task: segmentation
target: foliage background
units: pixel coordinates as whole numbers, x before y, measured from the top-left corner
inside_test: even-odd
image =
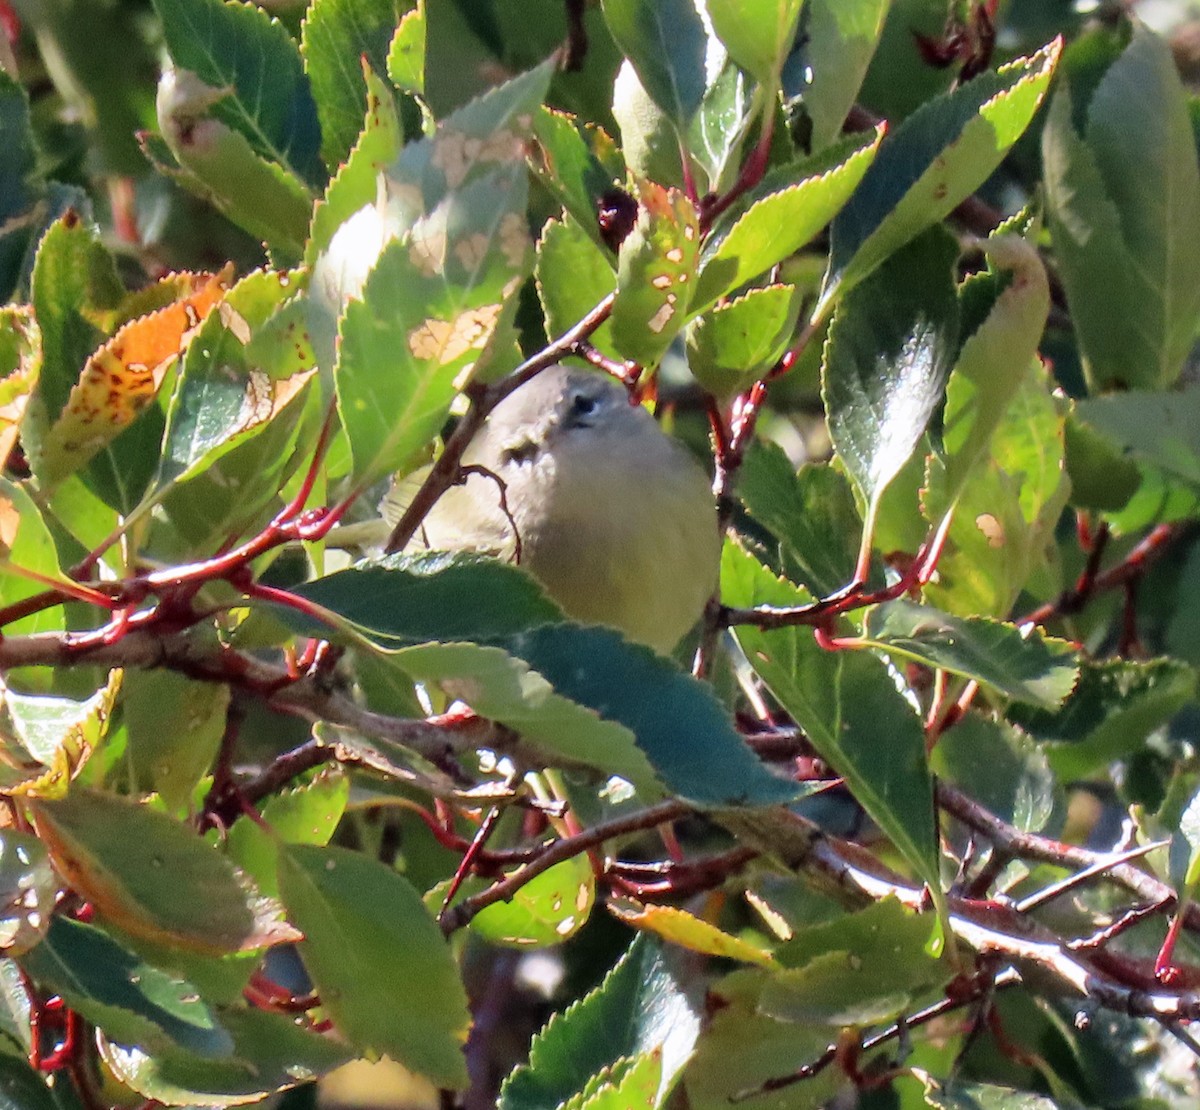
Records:
[[[503,1107],[727,1106],[730,1095],[758,1091],[750,1106],[1166,1106],[1195,1104],[1197,805],[1195,665],[1200,661],[1197,402],[1192,351],[1200,315],[1194,13],[1181,4],[957,3],[710,3],[706,10],[734,61],[700,73],[713,38],[686,0],[600,4],[341,0],[253,7],[211,0],[9,0],[0,95],[0,282],[8,298],[2,336],[4,766],[2,1096],[15,1106],[314,1104],[312,1078],[381,1052],[408,1065],[395,1098],[487,1106],[504,1076]],[[713,467],[728,544],[719,609],[673,666],[603,630],[571,625],[513,569],[471,559],[358,566],[326,549],[330,507],[365,520],[388,473],[425,462],[471,362],[467,430],[518,376],[566,354],[633,377],[656,368],[663,416]],[[589,43],[577,71],[545,64],[577,19]],[[477,246],[458,268],[437,253],[448,228]],[[383,1082],[339,1073],[320,1098],[334,1100]],[[468,678],[477,720],[439,717]],[[543,773],[519,782],[480,750]],[[635,786],[631,797],[599,789],[615,773]],[[646,92],[616,78],[626,54]],[[692,148],[690,196],[676,133]],[[809,1063],[814,1077],[762,1091]]]

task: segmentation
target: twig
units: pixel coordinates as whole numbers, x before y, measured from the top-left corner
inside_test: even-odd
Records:
[[[529,881],[552,866],[585,852],[607,840],[633,832],[651,829],[664,822],[681,817],[691,812],[691,807],[682,801],[670,800],[647,808],[636,813],[598,824],[575,835],[555,841],[527,864],[485,890],[464,900],[443,913],[440,922],[443,933],[448,935],[465,926],[481,910],[494,903],[507,900]]]

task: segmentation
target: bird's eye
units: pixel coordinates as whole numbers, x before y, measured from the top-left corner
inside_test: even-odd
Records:
[[[597,398],[583,394],[577,394],[572,398],[571,407],[572,415],[579,417],[589,416],[595,413],[599,407],[599,402]]]

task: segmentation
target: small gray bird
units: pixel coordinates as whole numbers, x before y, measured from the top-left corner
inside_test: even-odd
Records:
[[[721,546],[713,497],[704,471],[685,447],[664,433],[646,409],[632,403],[624,389],[599,373],[553,366],[514,392],[496,407],[464,456],[463,465],[488,471],[503,482],[504,499],[498,482],[477,470],[463,484],[446,491],[427,516],[413,543],[441,550],[474,550],[520,561],[570,616],[581,621],[611,625],[634,640],[668,653],[698,620],[716,586]],[[405,498],[391,494],[384,515],[397,520]]]

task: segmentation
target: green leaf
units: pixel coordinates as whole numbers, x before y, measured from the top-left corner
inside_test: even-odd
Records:
[[[876,156],[883,134],[883,130],[850,136],[816,156],[787,165],[767,175],[739,206],[719,221],[704,243],[699,283],[692,299],[692,312],[699,312],[721,297],[789,257],[814,238],[855,193]]]
[[[931,757],[931,765],[940,778],[955,784],[995,815],[1026,832],[1042,832],[1053,818],[1060,791],[1044,747],[1009,722],[970,713],[941,735]]]
[[[109,672],[107,684],[81,702],[71,698],[20,693],[10,689],[3,696],[11,733],[6,745],[9,757],[0,775],[7,793],[37,797],[61,797],[70,782],[107,732],[115,698],[121,685],[122,671]]]
[[[144,139],[148,157],[160,171],[199,196],[208,200],[226,217],[252,235],[264,241],[281,261],[294,262],[301,257],[312,204],[310,188],[292,171],[256,149],[252,140],[234,126],[208,113],[225,102],[222,90],[205,84],[188,70],[168,69],[160,83],[157,107],[163,147]],[[259,11],[235,0],[228,7]],[[221,6],[225,0],[203,0]]]
[[[689,327],[687,338],[688,365],[698,382],[709,392],[719,397],[728,397],[747,388],[776,362],[792,340],[801,300],[794,285],[770,285],[763,288],[754,289],[698,318]]]
[[[546,750],[623,777],[652,791],[655,775],[672,791],[705,805],[769,804],[794,798],[802,789],[771,774],[751,753],[707,684],[696,681],[670,661],[608,629],[553,622],[557,613],[523,572],[473,555],[396,557],[295,588],[295,592],[350,623],[357,632],[393,655],[394,663],[416,680],[435,683],[485,716],[505,723]],[[299,632],[328,635],[324,628],[291,610],[280,610],[280,617]],[[627,742],[629,732],[636,738],[636,750]]]
[[[1044,268],[1033,247],[1019,237],[1003,235],[981,244],[991,266],[988,272],[968,281],[960,290],[965,320],[970,317],[971,298],[976,294],[995,296],[989,311],[963,343],[948,389],[942,431],[947,502],[952,505],[973,469],[989,452],[993,434],[1006,418],[1010,408],[1030,374],[1029,367],[1040,342],[1050,304],[1049,287]]]
[[[280,890],[291,917],[306,935],[300,946],[301,956],[326,1009],[340,1032],[359,1048],[383,1052],[442,1087],[466,1087],[467,1075],[462,1050],[470,1023],[466,997],[451,952],[413,885],[391,868],[347,849],[290,844],[279,851]]]
[[[597,202],[614,184],[614,166],[601,160],[601,152],[612,149],[612,140],[596,126],[582,123],[571,115],[543,106],[534,117],[530,164],[538,179],[564,208],[573,221],[600,247],[601,241],[597,217]]]
[[[1085,424],[1099,432],[1134,460],[1150,464],[1195,488],[1200,488],[1200,387],[1192,387],[1168,393],[1144,392],[1119,393],[1077,402],[1075,412]]]
[[[954,1079],[945,1080],[921,1071],[914,1071],[914,1075],[924,1083],[925,1088],[924,1095],[926,1104],[938,1110],[1060,1110],[1064,1103],[1039,1094],[984,1083],[970,1082]]]
[[[660,1098],[662,1064],[657,1052],[642,1053],[633,1059],[623,1058],[607,1069],[596,1074],[579,1094],[562,1104],[562,1110],[625,1110],[632,1106],[660,1107],[665,1102],[665,1094]]]
[[[34,472],[38,473],[41,440],[65,406],[88,357],[109,334],[109,318],[127,294],[116,273],[115,263],[95,229],[72,212],[53,223],[40,242],[34,264],[31,293],[35,316],[41,333],[42,367],[22,427]]]
[[[705,5],[714,30],[734,61],[767,88],[773,88],[778,84],[780,68],[794,40],[803,0],[705,0]]]
[[[831,325],[824,353],[821,384],[832,445],[867,503],[865,529],[870,536],[882,493],[911,456],[943,394],[957,346],[959,321],[953,269],[959,252],[956,240],[938,227],[919,236],[884,262],[877,271],[841,300]]]
[[[623,182],[631,173],[635,181],[648,180],[679,188],[685,187],[681,146],[678,127],[664,110],[659,107],[642,84],[633,66],[627,60],[620,67],[613,85],[612,113],[620,135],[620,152],[627,167],[617,178]],[[693,127],[697,125],[698,115],[693,122]]]
[[[325,413],[323,401],[307,368],[287,377],[287,367],[276,364],[276,356],[312,365],[313,353],[301,328],[298,305],[289,305],[249,344],[244,355],[250,367],[248,380],[242,381],[248,405],[262,402],[255,414],[242,413],[231,441],[216,446],[185,479],[166,488],[161,509],[188,551],[207,553],[245,531],[264,527],[277,508],[279,495],[298,468],[311,465],[311,445],[316,441]]]
[[[21,960],[22,966],[42,989],[61,996],[65,1003],[114,1039],[153,1051],[176,1045],[204,1057],[228,1056],[234,1044],[209,1005],[199,998],[195,986],[151,966],[97,928],[56,915],[45,940]]]
[[[819,151],[837,139],[850,109],[854,103],[879,39],[889,8],[889,0],[807,0],[801,23],[803,35],[782,68],[782,87],[785,108],[795,129],[799,117],[805,121],[809,148]]]
[[[439,207],[416,224],[409,238],[392,241],[383,251],[358,300],[349,303],[339,330],[339,356],[334,370],[340,416],[350,442],[356,479],[369,481],[402,468],[441,428],[460,382],[485,353],[528,267],[529,249],[524,213],[528,179],[523,166],[514,162],[449,195]]]
[[[102,917],[135,935],[154,940],[170,940],[183,947],[212,954],[229,953],[259,948],[286,938],[291,931],[277,921],[277,907],[247,892],[230,862],[183,825],[130,799],[92,791],[74,790],[63,801],[30,801],[39,833],[61,875]]]
[[[320,123],[321,155],[332,172],[343,162],[357,141],[362,125],[367,89],[362,64],[379,76],[387,75],[389,52],[399,19],[410,6],[409,0],[318,0],[309,6],[304,19],[300,48]]]
[[[767,1080],[792,1073],[801,1062],[820,1057],[837,1038],[838,1030],[832,1027],[778,1021],[758,1012],[756,1004],[737,999],[714,1011],[683,1076],[691,1110],[726,1110],[745,1091],[756,1089]],[[829,1104],[844,1086],[844,1078],[827,1068],[811,1078],[756,1101],[775,1110],[808,1110]]]
[[[1065,430],[1065,463],[1071,486],[1070,504],[1078,508],[1115,512],[1125,508],[1143,481],[1140,467],[1134,460],[1126,458],[1108,438],[1085,422],[1072,410],[1067,419]]]
[[[532,577],[517,567],[475,554],[419,553],[361,562],[353,567],[295,587],[294,592],[353,625],[376,645],[391,648],[434,641],[475,641],[517,636],[529,627],[562,620],[561,610],[547,598]],[[304,626],[303,631],[317,632],[320,626]],[[284,612],[283,617],[295,626],[292,616]]]
[[[0,1060],[0,1109],[5,1110],[82,1110],[82,1104],[70,1086],[59,1083],[52,1086],[53,1079],[45,1077],[31,1068],[27,1062],[15,1056],[1,1055]]]
[[[281,23],[254,5],[222,0],[154,0],[172,61],[179,70],[191,72],[204,84],[223,91],[213,106],[213,115],[248,139],[255,153],[278,165],[310,186],[320,186],[326,177],[320,158],[320,127],[308,80],[303,70],[299,50]]]
[[[423,95],[425,87],[425,62],[427,35],[425,11],[419,6],[405,12],[400,18],[389,46],[386,62],[387,76],[398,89]]]
[[[1028,125],[1044,97],[1062,47],[1057,40],[1028,58],[1019,58],[921,106],[886,138],[850,203],[839,213],[832,226],[830,268],[813,318],[819,318],[835,297],[860,281],[893,252],[945,216],[984,182]]]
[[[268,798],[259,810],[267,829],[248,817],[239,818],[229,831],[227,843],[231,857],[253,880],[257,888],[268,897],[278,897],[278,856],[281,844],[299,843],[323,846],[331,839],[345,810],[350,790],[350,778],[339,768],[326,766],[307,778]]]
[[[186,815],[196,787],[208,772],[225,730],[231,691],[225,685],[201,683],[172,671],[129,669],[122,684],[123,723],[126,731],[126,760],[136,786],[157,793],[170,813]]]
[[[708,191],[721,192],[732,187],[740,168],[740,160],[747,138],[758,112],[760,98],[755,96],[753,83],[737,65],[727,59],[717,76],[710,82],[701,105],[688,130],[687,143],[696,165],[694,169],[702,172]],[[654,176],[639,169],[630,154],[630,167],[640,174]],[[698,180],[697,189],[704,190]]]
[[[901,598],[870,609],[865,619],[864,640],[891,655],[903,657],[933,668],[939,668],[989,686],[1007,698],[1049,710],[1057,708],[1071,692],[1079,675],[1075,649],[1068,641],[1049,638],[1035,630],[981,618],[955,617]]]
[[[740,472],[736,492],[753,518],[772,532],[779,543],[782,566],[788,577],[821,597],[831,595],[853,580],[861,522],[847,478],[839,471],[825,464],[805,464],[797,473],[782,448],[760,438],[752,442]]]
[[[613,342],[622,355],[646,367],[655,367],[687,318],[688,305],[695,280],[699,234],[697,209],[684,193],[646,181],[640,184],[637,222],[621,244],[618,260],[617,289],[611,316]]]
[[[568,215],[563,221],[551,220],[545,226],[537,245],[536,284],[544,315],[546,336],[555,337],[564,334],[616,288],[616,277],[611,257],[576,218]],[[611,322],[606,321],[588,338],[598,349],[611,356],[616,355]]]
[[[623,1058],[656,1052],[661,1056],[663,1076],[658,1095],[663,1097],[692,1052],[700,1032],[700,1012],[659,945],[639,937],[596,990],[554,1016],[532,1042],[528,1064],[517,1067],[502,1085],[497,1110],[544,1110],[546,1106],[557,1107],[583,1089],[589,1079]]]
[[[765,1014],[790,1022],[838,1025],[863,1025],[892,1019],[907,1009],[923,992],[940,987],[954,975],[947,961],[932,958],[925,953],[931,927],[930,917],[911,913],[893,899],[885,899],[863,910],[842,916],[833,923],[803,929],[777,951],[777,960],[785,966],[779,971],[766,972],[758,1007]]]
[[[705,63],[708,41],[702,21],[691,0],[603,0],[603,10],[612,37],[636,70],[641,83],[655,103],[670,117],[679,131],[683,131],[700,105],[705,91]]]
[[[0,605],[8,606],[42,592],[46,587],[45,582],[31,579],[14,572],[15,567],[53,578],[61,577],[56,544],[40,510],[23,486],[0,476]],[[24,634],[42,631],[60,631],[63,626],[63,614],[58,606],[4,625],[4,635]]]
[[[1015,706],[1009,716],[1043,745],[1055,774],[1064,782],[1084,778],[1141,749],[1148,735],[1167,723],[1196,693],[1196,670],[1177,660],[1163,658],[1143,662],[1119,660],[1084,663],[1075,692],[1057,712]]]
[[[744,624],[735,629],[736,637],[752,666],[803,731],[820,756],[843,778],[853,795],[920,876],[934,888],[940,883],[931,780],[926,764],[924,732],[915,713],[898,690],[882,661],[864,651],[826,652],[816,645],[810,628],[788,627],[768,631]],[[726,544],[722,565],[722,599],[736,608],[764,605],[790,607],[810,601],[806,592],[770,573],[750,555],[730,542]],[[886,739],[880,732],[881,721],[886,721]]]
[[[546,947],[565,942],[588,922],[595,899],[595,879],[590,861],[585,853],[550,867],[525,884],[509,900],[488,905],[471,919],[469,927],[489,943],[518,947]]]
[[[925,599],[950,613],[1004,617],[1034,575],[1049,569],[1057,551],[1053,545],[1054,530],[1069,493],[1063,460],[1064,413],[1051,394],[1052,382],[1039,363],[1035,363],[995,429],[985,455],[977,455],[971,469],[958,464],[964,454],[931,459],[922,504],[927,521],[937,522],[953,509],[954,516],[938,566],[938,577],[925,588]],[[955,393],[956,379],[952,376],[947,407],[946,446],[951,446],[951,410],[960,411]],[[954,474],[962,474],[964,484],[956,489]]]
[[[233,1038],[234,1048],[229,1057],[214,1060],[176,1049],[147,1054],[138,1048],[123,1046],[102,1036],[98,1038],[101,1058],[117,1080],[147,1098],[173,1106],[225,1107],[260,1101],[264,1095],[312,1081],[351,1058],[344,1044],[332,1038],[319,1036],[298,1026],[291,1015],[239,1008],[217,1011],[222,1025]]]
[[[1164,388],[1177,379],[1193,343],[1200,306],[1200,251],[1189,231],[1200,223],[1200,175],[1185,95],[1168,43],[1141,25],[1136,25],[1131,40],[1098,81],[1084,105],[1072,104],[1076,89],[1063,85],[1054,98],[1044,135],[1045,176],[1054,246],[1091,387]]]
[[[311,230],[305,250],[305,263],[311,267],[328,247],[338,228],[361,209],[374,203],[377,198],[380,172],[395,160],[403,146],[404,135],[394,102],[386,83],[369,69],[364,75],[366,118],[360,117],[356,140],[313,211]]]
[[[300,321],[288,316],[283,333],[273,335],[274,349],[271,353],[280,364],[273,365],[251,346],[251,338],[295,292],[294,275],[259,269],[243,278],[227,295],[223,311],[209,314],[184,358],[171,400],[156,481],[157,490],[192,479],[249,438],[262,434],[284,409],[295,406],[314,369],[311,349],[307,346]]]

